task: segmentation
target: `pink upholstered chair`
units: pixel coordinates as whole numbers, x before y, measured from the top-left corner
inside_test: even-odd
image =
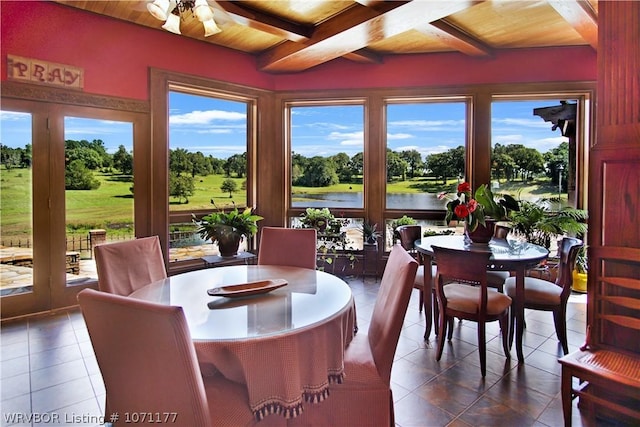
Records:
[[[394,245],[384,271],[367,334],[359,332],[347,348],[345,354],[345,375],[343,384],[331,384],[329,397],[324,401],[317,404],[305,405],[305,410],[300,416],[289,420],[288,425],[297,426],[394,426],[393,402],[390,381],[392,364],[413,285],[418,263],[399,245]]]
[[[477,322],[477,330],[478,348],[482,377],[486,376],[486,349],[485,326],[486,322],[499,320],[500,324],[504,354],[510,358],[508,337],[509,329],[509,310],[512,301],[510,297],[493,289],[488,289],[486,267],[489,263],[490,251],[461,251],[432,246],[438,269],[436,284],[437,299],[439,307],[439,329],[437,354],[436,359],[440,360],[442,355],[447,327],[453,317]],[[447,337],[451,341],[451,331]]]
[[[164,424],[187,427],[242,426],[260,425],[285,424],[284,418],[275,416],[266,418],[258,424],[249,406],[247,392],[244,386],[225,379],[221,375],[202,377],[182,307],[166,306],[90,289],[85,289],[78,294],[78,298],[106,389],[106,420],[110,419],[111,414],[120,413],[120,424],[125,425],[125,414],[153,414],[154,422],[157,413],[163,418]],[[144,422],[139,425],[156,425]]]
[[[317,229],[309,228],[298,229],[294,228],[272,227],[262,227],[258,255],[258,265],[273,265],[290,266],[314,269],[316,268],[317,250]]]
[[[110,293],[127,296],[139,288],[152,282],[166,278],[167,276],[164,260],[158,236],[151,236],[127,241],[97,245],[94,249],[94,253],[96,264],[100,290]]]

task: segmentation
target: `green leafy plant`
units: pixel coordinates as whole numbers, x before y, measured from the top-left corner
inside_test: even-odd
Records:
[[[541,199],[535,202],[524,200],[519,201],[520,209],[512,214],[510,218],[513,232],[524,237],[528,241],[548,248],[550,247],[552,238],[564,235],[584,235],[587,231],[587,223],[588,215],[586,210],[577,209],[569,207],[565,207],[559,211],[551,211],[551,203],[549,199]]]
[[[366,221],[361,226],[363,234],[363,241],[368,244],[373,244],[377,243],[377,240],[381,237],[381,233],[377,229],[377,224],[372,224]]]
[[[456,195],[453,196],[446,192],[442,192],[438,194],[438,199],[447,199],[448,201],[446,205],[447,211],[445,218],[447,224],[453,220],[461,220],[466,222],[469,231],[474,231],[480,224],[485,226],[485,218],[491,218],[497,221],[509,220],[509,216],[512,211],[518,211],[520,207],[517,200],[510,195],[504,194],[497,200],[487,184],[480,185],[473,196],[472,195],[470,183],[464,182],[458,185]]]
[[[227,239],[232,235],[249,238],[255,235],[258,230],[257,222],[263,219],[263,217],[253,214],[251,206],[241,211],[236,208],[227,212],[223,211],[213,212],[204,216],[199,220],[192,213],[192,218],[197,227],[197,232],[201,238],[214,242]]]
[[[396,230],[399,227],[405,225],[416,225],[417,221],[413,218],[404,214],[402,217],[394,220],[390,223],[391,231],[394,241],[400,240],[400,237]]]
[[[586,246],[583,246],[578,253],[576,260],[576,264],[575,269],[578,273],[582,273],[584,274],[588,273],[588,265],[587,250]]]
[[[303,227],[308,228],[315,228],[320,231],[325,230],[331,223],[335,218],[328,208],[307,208],[300,218]]]

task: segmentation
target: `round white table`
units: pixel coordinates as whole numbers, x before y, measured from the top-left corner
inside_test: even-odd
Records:
[[[471,242],[463,235],[438,235],[424,238],[416,241],[415,246],[423,257],[424,266],[430,265],[433,255],[432,246],[436,246],[463,251],[491,251],[490,263],[487,267],[488,270],[501,271],[515,271],[516,283],[516,297],[513,303],[516,315],[516,349],[519,362],[523,362],[524,358],[522,346],[522,341],[524,330],[524,281],[526,270],[534,267],[547,258],[549,254],[548,249],[538,245],[520,241],[494,238],[487,244],[475,244]],[[432,287],[431,268],[424,268],[425,303],[429,300],[429,305],[425,304],[425,315],[429,317],[425,339],[429,336],[431,325],[431,299]]]
[[[275,411],[289,418],[302,412],[304,402],[318,402],[327,397],[329,382],[342,382],[344,350],[355,333],[355,306],[350,287],[340,278],[321,271],[293,267],[254,265],[240,265],[199,270],[175,275],[148,285],[132,293],[130,297],[183,308],[199,361],[205,375],[220,373],[234,381],[247,384],[251,407],[258,420]],[[263,294],[234,298],[207,295],[209,289],[232,285],[283,278],[287,285]]]

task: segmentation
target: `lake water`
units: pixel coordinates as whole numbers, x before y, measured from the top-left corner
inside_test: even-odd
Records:
[[[364,206],[363,192],[331,192],[315,194],[309,193],[291,195],[296,199],[292,203],[292,207],[335,208],[360,208]],[[445,201],[437,199],[437,195],[430,193],[397,193],[387,195],[387,209],[410,209],[433,210],[440,210],[445,208]]]

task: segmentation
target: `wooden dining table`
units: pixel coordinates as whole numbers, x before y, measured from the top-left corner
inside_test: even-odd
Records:
[[[342,279],[322,271],[293,267],[256,265],[239,265],[205,269],[178,274],[150,284],[132,293],[130,297],[183,308],[203,375],[222,374],[230,380],[247,385],[250,406],[257,420],[274,413],[290,418],[300,414],[307,403],[318,403],[328,397],[329,383],[342,383],[344,364],[344,350],[354,336],[356,326],[354,301],[350,288]],[[263,293],[270,285],[286,283],[286,285]],[[211,296],[208,291],[218,289],[212,292],[227,296]],[[234,294],[239,289],[244,291],[245,295]]]
[[[440,235],[423,238],[415,241],[415,247],[421,255],[423,264],[428,267],[433,261],[433,251],[432,246],[436,246],[463,251],[491,251],[490,262],[486,270],[514,272],[516,279],[516,297],[512,303],[515,310],[515,331],[517,356],[520,363],[524,361],[522,342],[524,331],[524,284],[526,271],[536,266],[548,257],[549,250],[541,246],[524,241],[493,238],[488,244],[477,244],[469,241],[465,235]],[[424,280],[425,310],[427,321],[425,340],[429,336],[432,324],[431,308],[432,283],[431,268],[425,268]]]

